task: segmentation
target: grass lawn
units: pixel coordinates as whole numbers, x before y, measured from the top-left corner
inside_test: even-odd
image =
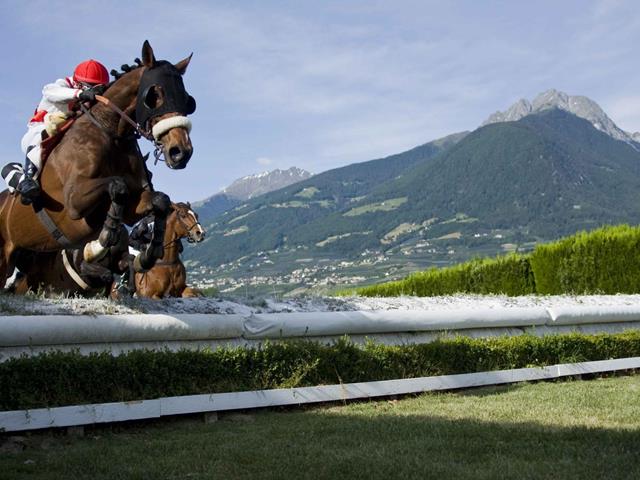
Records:
[[[25,451],[0,453],[0,478],[90,479],[313,478],[444,478],[494,479],[498,478],[617,479],[640,479],[640,375],[579,381],[547,382],[475,389],[455,393],[432,393],[396,400],[380,400],[285,411],[264,411],[243,415],[228,414],[215,423],[205,424],[195,417],[141,424],[88,429],[84,437],[65,436],[60,433],[38,433],[24,437]]]

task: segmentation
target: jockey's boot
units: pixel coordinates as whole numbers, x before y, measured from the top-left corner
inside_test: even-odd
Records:
[[[38,170],[28,157],[25,162],[23,177],[16,189],[21,196],[21,202],[25,205],[30,205],[40,197],[41,190],[36,178]]]

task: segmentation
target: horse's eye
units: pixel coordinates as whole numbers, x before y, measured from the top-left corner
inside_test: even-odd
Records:
[[[152,85],[154,86],[149,87],[144,98],[144,105],[148,108],[152,110],[156,109],[163,104],[164,100],[164,92],[161,86],[157,85]]]

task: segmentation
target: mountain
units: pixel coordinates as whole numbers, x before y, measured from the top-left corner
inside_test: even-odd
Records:
[[[547,105],[562,100],[564,94],[539,98],[529,107],[523,102],[501,114],[504,121],[498,121],[498,115],[471,133],[462,133],[394,156],[332,170],[277,191],[247,201],[215,219],[209,227],[209,239],[189,252],[190,269],[200,272],[203,278],[214,277],[229,289],[237,287],[237,277],[257,286],[286,283],[293,285],[320,285],[326,281],[344,284],[395,278],[424,267],[452,264],[469,258],[532,248],[535,243],[610,223],[640,223],[640,153],[632,138],[613,135],[619,130],[593,101],[584,101],[579,105],[567,96],[561,108]],[[581,111],[580,117],[568,108]]]
[[[451,218],[461,214],[476,221],[461,230],[488,229],[520,229],[533,237],[548,239],[608,223],[640,222],[640,154],[629,142],[616,140],[587,121],[564,110],[553,108],[530,114],[517,121],[488,124],[475,131],[458,144],[428,164],[418,166],[402,178],[388,183],[371,194],[370,202],[407,195],[408,201],[394,213],[397,221],[417,221],[425,217]]]
[[[419,163],[427,161],[461,140],[469,132],[461,132],[414,148],[409,151],[387,157],[330,170],[284,188],[249,200],[217,217],[213,225],[209,225],[210,234],[203,244],[189,252],[190,259],[214,264],[239,258],[249,252],[273,249],[282,243],[291,229],[302,228],[307,224],[357,203],[376,187]],[[200,215],[206,203],[198,211]],[[249,235],[242,234],[251,231]]]
[[[230,210],[242,203],[242,200],[231,197],[223,193],[217,193],[202,201],[194,202],[193,207],[198,214],[200,222],[204,224],[226,211]]]
[[[202,201],[194,202],[194,207],[198,213],[202,223],[204,223],[226,211],[231,209],[248,199],[279,189],[306,179],[311,177],[312,173],[296,167],[292,167],[286,170],[277,169],[243,177],[234,181],[230,186]]]
[[[296,167],[292,167],[286,170],[277,169],[272,171],[246,176],[235,181],[221,192],[230,197],[242,200],[247,200],[260,195],[279,189],[306,179],[312,176],[310,172]]]
[[[498,111],[491,115],[482,125],[512,121],[516,121],[528,115],[556,108],[573,114],[590,122],[594,127],[615,139],[627,142],[635,148],[640,150],[640,144],[636,142],[640,139],[640,132],[628,133],[621,129],[611,120],[597,103],[585,96],[571,96],[554,89],[550,89],[538,95],[531,103],[525,99],[521,99],[503,112]]]

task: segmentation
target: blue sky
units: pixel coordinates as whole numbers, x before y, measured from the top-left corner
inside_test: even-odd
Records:
[[[158,58],[176,61],[195,52],[184,82],[198,102],[192,135],[195,153],[186,170],[175,172],[162,165],[153,166],[155,186],[178,201],[203,199],[240,177],[270,169],[297,166],[317,173],[331,168],[396,153],[453,132],[475,129],[488,115],[524,97],[529,99],[550,87],[596,100],[620,127],[629,131],[640,131],[640,80],[637,47],[640,43],[640,8],[635,1],[410,1],[187,1],[124,1],[90,2],[3,0],[0,21],[0,55],[4,67],[0,79],[0,105],[3,121],[0,131],[0,161],[21,161],[19,142],[44,84],[69,74],[77,63],[88,58],[98,59],[110,69],[139,56],[142,42],[149,38]]]

